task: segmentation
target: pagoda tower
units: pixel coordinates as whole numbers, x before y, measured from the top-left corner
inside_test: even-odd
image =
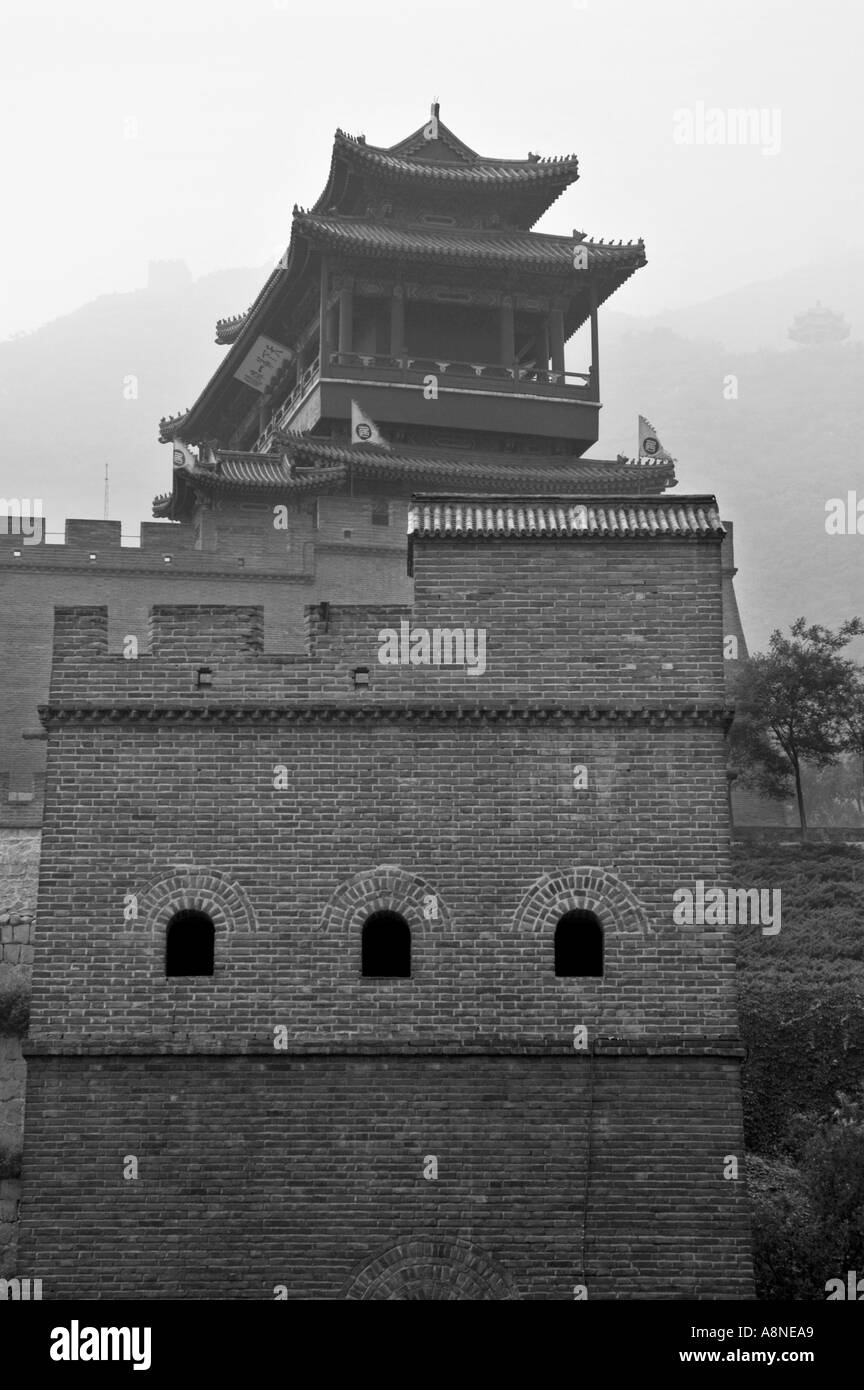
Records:
[[[160,438],[190,447],[178,449],[173,491],[155,502],[155,516],[194,522],[201,549],[221,547],[237,531],[237,505],[287,504],[293,511],[291,529],[308,541],[302,519],[309,515],[330,540],[381,541],[385,523],[403,536],[407,502],[418,486],[493,491],[552,492],[587,486],[602,494],[657,492],[675,483],[671,463],[578,462],[597,439],[600,396],[598,307],[646,261],[642,241],[625,244],[537,233],[531,227],[578,177],[577,157],[507,160],[480,157],[445,126],[435,104],[428,124],[388,150],[337,131],[327,186],[311,211],[295,209],[290,244],[247,313],[217,323],[217,341],[228,346],[227,356],[190,411],[161,421]],[[590,332],[590,361],[574,372],[565,366],[565,343],[584,325]]]
[[[445,126],[435,105],[428,123],[389,150],[337,133],[327,187],[311,212],[296,211],[289,248],[246,315],[218,325],[227,356],[190,410],[161,424],[174,449],[173,489],[154,508],[241,587],[242,597],[152,602],[148,633],[132,652],[111,646],[111,605],[82,601],[56,610],[51,688],[40,714],[47,738],[46,802],[33,982],[19,1267],[51,1298],[377,1299],[725,1299],[751,1296],[735,988],[731,928],[674,920],[675,890],[729,878],[724,639],[732,581],[715,497],[666,495],[676,481],[672,461],[586,460],[600,412],[598,308],[645,260],[643,247],[533,232],[535,221],[577,177],[576,158],[480,158]],[[592,349],[582,371],[567,370],[564,344],[585,324]]]
[[[788,335],[792,340],[809,347],[840,343],[850,336],[850,328],[843,315],[817,301],[816,305],[797,315],[789,329]]]

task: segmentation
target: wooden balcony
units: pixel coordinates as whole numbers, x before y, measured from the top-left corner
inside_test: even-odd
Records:
[[[322,417],[350,418],[352,396],[378,423],[434,424],[449,428],[584,439],[586,448],[597,440],[597,400],[593,374],[414,356],[393,357],[334,352],[329,354],[326,374],[322,375],[318,358],[305,368],[293,390],[272,415],[254,444],[255,451],[266,451],[276,431],[281,429],[302,432],[312,429]],[[430,397],[423,391],[430,386],[430,378],[434,378],[438,397]]]

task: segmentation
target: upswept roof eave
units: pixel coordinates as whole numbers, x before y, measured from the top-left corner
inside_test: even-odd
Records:
[[[311,255],[316,250],[299,229],[300,214],[295,210],[286,266],[277,266],[271,273],[249,310],[240,319],[236,333],[230,343],[229,350],[206,384],[193,406],[180,416],[167,417],[160,421],[159,442],[169,442],[173,437],[188,441],[197,421],[221,386],[231,379],[238,363],[257,337],[260,321],[277,296],[284,294],[291,284],[300,282]]]
[[[581,239],[523,229],[489,229],[428,227],[424,225],[381,223],[367,217],[310,213],[299,213],[295,223],[311,243],[325,249],[406,261],[441,260],[471,264],[499,262],[506,265],[524,264],[526,269],[557,273],[568,270],[575,247],[583,247],[589,255],[589,268],[604,274],[626,269],[631,273],[646,263],[643,239],[632,242]]]
[[[283,437],[280,456],[219,449],[204,466],[175,472],[173,492],[154,499],[154,516],[178,520],[190,517],[198,496],[219,493],[285,496],[346,486],[349,479],[402,484],[413,498],[441,496],[442,485],[451,501],[462,499],[467,504],[480,493],[493,506],[528,505],[539,487],[551,506],[551,499],[603,497],[604,508],[674,506],[682,517],[692,499],[664,497],[664,489],[677,485],[673,464],[667,461],[582,459],[558,456],[503,456],[491,453],[437,450],[422,446],[358,446],[297,435],[296,442]]]
[[[452,161],[413,159],[399,152],[397,147],[390,149],[374,147],[343,137],[334,147],[336,157],[362,169],[372,168],[385,175],[402,178],[452,181],[461,184],[495,188],[518,186],[542,185],[550,181],[564,180],[568,185],[578,179],[578,159],[575,154],[529,159],[508,159],[475,156],[471,161]]]
[[[439,118],[437,143],[447,144],[455,157],[451,160],[423,158],[426,143],[423,126],[392,147],[379,147],[368,144],[363,136],[351,136],[339,129],[335,133],[327,184],[311,210],[316,213],[341,212],[353,181],[371,176],[396,183],[437,184],[467,188],[482,196],[488,192],[498,198],[510,194],[528,205],[525,211],[528,226],[532,226],[579,177],[578,158],[574,153],[543,158],[533,155],[522,160],[482,156],[465,144]]]
[[[189,411],[160,420],[160,442],[168,442],[173,438],[189,439],[206,407],[222,386],[231,379],[239,361],[254,341],[260,321],[276,297],[284,294],[291,283],[299,281],[312,253],[340,245],[338,235],[315,235],[324,219],[310,213],[295,212],[286,266],[275,268],[245,316],[238,316],[227,353]],[[566,269],[566,257],[560,256],[558,265],[550,259],[524,257],[505,248],[496,254],[494,247],[495,236],[487,234],[492,243],[484,256],[482,247],[472,250],[470,244],[449,254],[433,243],[428,250],[407,251],[397,245],[378,244],[369,247],[355,241],[347,247],[343,241],[340,249],[396,260],[443,260],[448,263],[467,265],[488,264],[505,266],[519,264],[540,274],[559,274]],[[601,305],[639,269],[647,263],[642,239],[636,242],[614,244],[584,240],[579,244],[600,255],[595,261],[596,273],[606,281],[598,301]],[[574,245],[571,239],[527,231],[518,233],[518,238],[530,238],[530,244],[569,253]],[[586,319],[577,317],[567,324],[567,338],[571,337]],[[472,234],[459,232],[465,238]]]
[[[219,323],[225,326],[223,341],[234,349],[245,336],[251,342],[253,322],[279,288],[281,276],[290,277],[300,239],[310,248],[343,250],[347,253],[407,261],[439,260],[470,266],[478,263],[507,265],[522,264],[538,273],[562,273],[575,244],[572,238],[526,230],[482,233],[456,228],[452,236],[462,238],[463,247],[447,251],[445,229],[400,226],[383,228],[367,218],[327,217],[313,211],[295,212],[287,267],[275,269],[247,313]],[[598,303],[603,303],[637,270],[647,263],[643,241],[617,243],[584,239],[578,243],[595,257],[597,272],[609,281]],[[540,257],[521,256],[504,245],[507,240],[522,240],[539,251],[561,252],[558,264]],[[381,241],[364,244],[362,239],[349,236],[351,229],[377,231],[391,236],[391,244]],[[226,357],[207,386],[226,376],[230,357]],[[422,239],[419,246],[410,249],[398,243],[399,236],[409,240],[412,234]],[[585,318],[568,325],[568,337],[580,327]],[[202,402],[203,395],[187,414],[190,420]],[[427,248],[422,245],[424,233],[430,241]],[[501,250],[496,250],[496,241],[501,241]],[[287,281],[281,282],[283,292]]]

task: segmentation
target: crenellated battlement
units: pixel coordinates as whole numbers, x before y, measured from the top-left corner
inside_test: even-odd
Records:
[[[82,606],[56,607],[54,611],[54,662],[70,658],[77,661],[88,662],[95,657],[108,655],[108,610],[107,606]]]
[[[567,705],[647,702],[672,709],[696,701],[720,704],[724,698],[722,528],[698,498],[665,519],[669,535],[651,531],[645,517],[601,516],[619,528],[600,531],[594,511],[578,504],[496,516],[495,509],[417,505],[412,511],[413,606],[317,604],[304,607],[305,652],[298,655],[264,650],[264,609],[256,604],[153,605],[144,632],[126,634],[122,653],[108,649],[109,614],[106,607],[57,609],[50,702],[91,708],[153,704],[282,706],[287,703],[417,704],[464,700],[472,704],[521,699],[528,688],[535,697]]]
[[[40,517],[25,517],[4,526],[0,517],[0,563],[37,561],[40,566],[47,563],[66,564],[79,559],[83,564],[119,562],[132,566],[143,558],[151,560],[155,557],[196,554],[194,526],[181,523],[141,522],[139,544],[123,546],[120,521],[93,519],[68,519],[65,524],[63,542],[56,542],[48,520]]]
[[[150,650],[155,659],[204,659],[237,658],[249,653],[264,653],[264,611],[261,605],[236,606],[205,604],[189,605],[161,605],[150,609],[149,632]]]

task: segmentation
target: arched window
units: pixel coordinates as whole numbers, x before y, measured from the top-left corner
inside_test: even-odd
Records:
[[[214,946],[215,930],[212,918],[204,912],[194,909],[184,909],[175,913],[168,923],[166,937],[165,972],[167,977],[186,976],[212,976],[214,972]]]
[[[387,910],[380,910],[372,913],[366,920],[362,929],[362,975],[372,977],[408,977],[411,973],[411,933],[407,922],[400,914]]]
[[[554,963],[556,976],[575,977],[603,977],[603,931],[600,921],[593,912],[581,909],[573,909],[561,916],[555,928],[554,943]]]

